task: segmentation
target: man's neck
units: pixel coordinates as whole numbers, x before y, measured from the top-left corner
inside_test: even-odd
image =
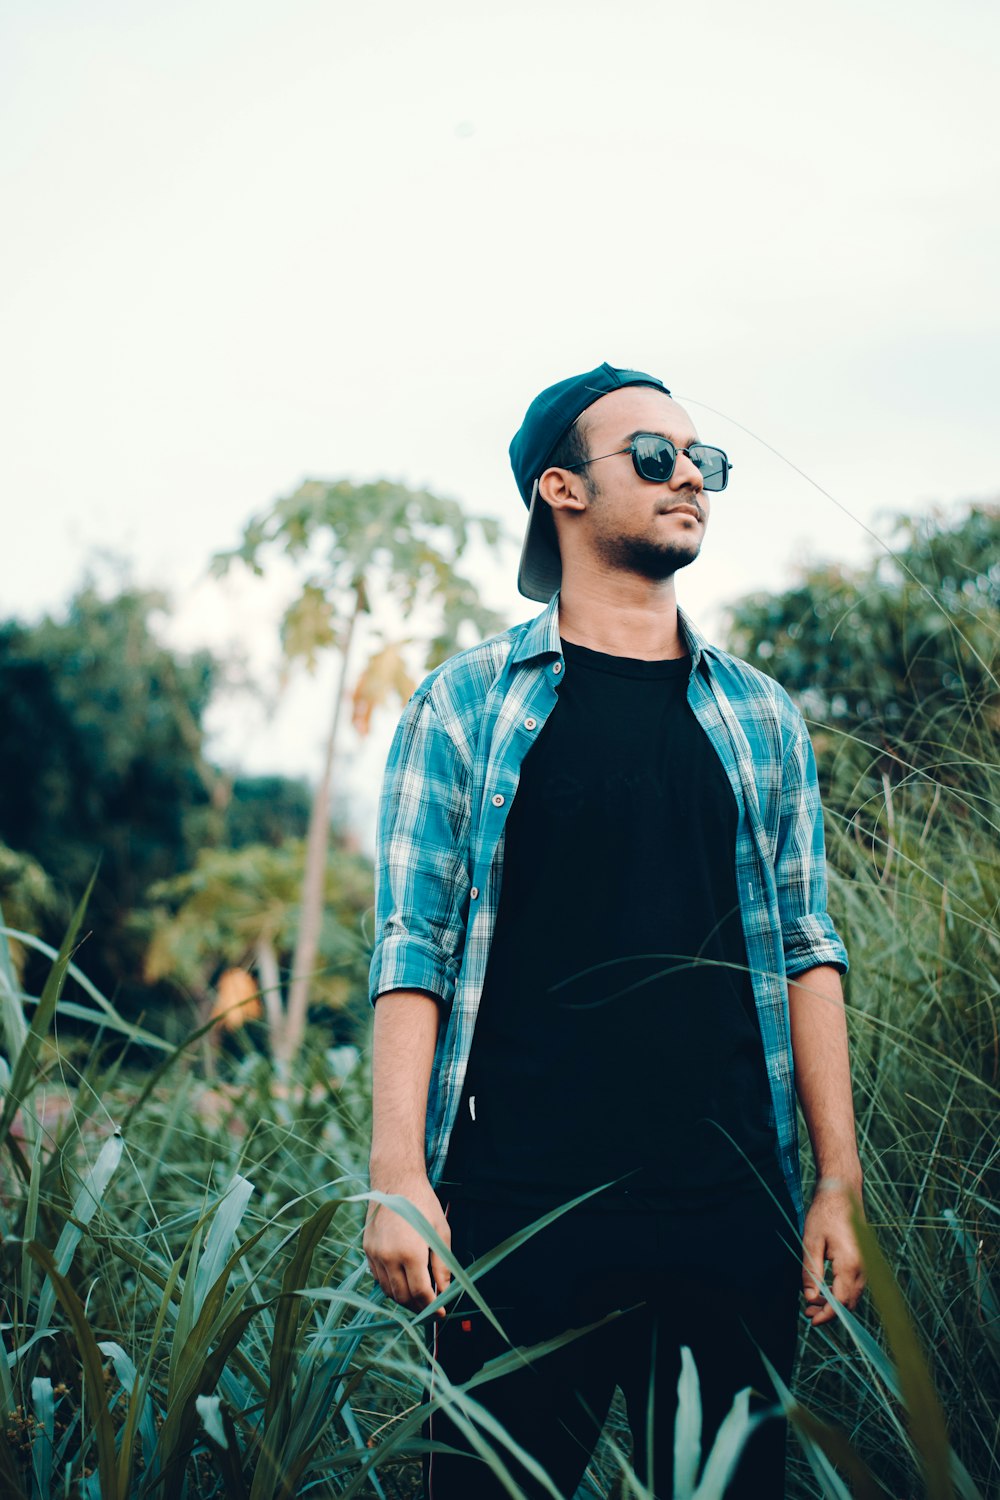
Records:
[[[662,581],[615,578],[613,585],[607,578],[598,579],[587,576],[563,580],[559,604],[559,626],[562,639],[606,654],[649,660],[677,658],[687,655],[687,646],[679,627],[673,577]]]

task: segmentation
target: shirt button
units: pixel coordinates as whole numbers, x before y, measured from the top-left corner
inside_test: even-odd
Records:
[[[554,674],[557,675],[562,672],[562,663],[557,661],[557,662],[553,664],[553,668],[552,669]]]
[[[492,798],[493,805],[498,808],[503,806],[505,802],[505,798],[502,794],[496,793]]]
[[[536,719],[532,717],[528,717],[524,722],[524,727],[528,730],[533,730],[537,727],[537,723]]]
[[[472,900],[478,899],[479,893],[479,887],[473,886],[470,891],[470,896]]]

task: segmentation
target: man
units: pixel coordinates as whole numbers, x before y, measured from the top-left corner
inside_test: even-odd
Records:
[[[479,1286],[513,1346],[532,1346],[582,1327],[583,1335],[473,1391],[519,1446],[505,1458],[526,1494],[542,1494],[532,1462],[569,1498],[582,1476],[617,1383],[625,1393],[638,1470],[659,1495],[672,1495],[673,1418],[681,1346],[691,1347],[701,1380],[706,1446],[739,1389],[771,1390],[757,1346],[788,1379],[793,1361],[799,1292],[814,1326],[835,1316],[817,1284],[829,1262],[834,1296],[853,1307],[864,1283],[849,1208],[861,1191],[840,980],[847,956],[827,914],[823,835],[812,752],[802,719],[778,684],[703,641],[675,603],[675,573],[699,556],[713,495],[726,488],[731,467],[723,451],[700,443],[690,418],[656,377],[607,365],[551,386],[533,401],[509,451],[529,519],[518,585],[548,607],[541,616],[443,664],[407,705],[390,755],[380,813],[377,898],[372,1188],[409,1198],[463,1266],[560,1205],[583,1198],[490,1271]],[[450,1284],[449,1268],[399,1214],[375,1208],[364,1235],[370,1269],[390,1298],[419,1310]],[[424,1469],[429,1500],[503,1494],[460,1415],[445,1408],[428,1425],[436,1449]],[[436,1325],[436,1359],[453,1385],[508,1347],[477,1308],[461,1305]],[[780,1495],[784,1431],[773,1419],[754,1431],[727,1495]],[[818,1189],[804,1216],[797,1156],[796,1089],[816,1156]]]

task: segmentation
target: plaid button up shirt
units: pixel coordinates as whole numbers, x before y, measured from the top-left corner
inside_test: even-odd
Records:
[[[558,594],[541,615],[448,660],[425,679],[405,708],[390,750],[379,809],[376,878],[376,940],[370,979],[371,999],[392,990],[423,990],[439,999],[443,1008],[428,1100],[426,1146],[429,1177],[435,1183],[442,1173],[463,1087],[500,899],[505,821],[517,790],[521,764],[553,709],[566,664],[559,645]],[[803,1211],[787,989],[787,979],[823,963],[846,970],[847,954],[827,912],[827,887],[823,828],[813,752],[802,717],[777,682],[705,641],[680,611],[679,624],[691,655],[687,700],[724,766],[739,809],[734,860],[742,923],[764,1050],[780,1164],[801,1223]]]

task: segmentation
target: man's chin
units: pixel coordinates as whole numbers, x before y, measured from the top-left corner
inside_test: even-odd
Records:
[[[679,546],[672,542],[669,546],[655,546],[634,542],[623,542],[616,548],[610,549],[606,561],[613,566],[638,575],[652,581],[663,581],[671,577],[679,570],[693,563],[701,552],[700,538],[687,547]]]

